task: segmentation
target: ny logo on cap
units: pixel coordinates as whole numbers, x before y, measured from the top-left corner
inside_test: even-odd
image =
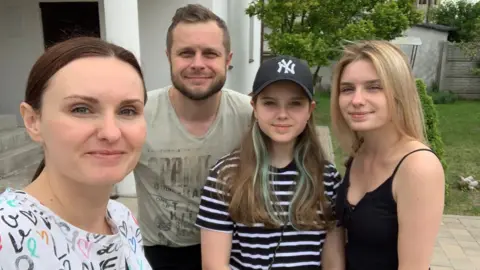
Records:
[[[294,64],[292,60],[289,60],[287,63],[284,58],[282,60],[278,62],[278,67],[277,72],[280,73],[282,72],[282,68],[283,69],[285,74],[292,73],[290,74],[295,74],[295,62]]]

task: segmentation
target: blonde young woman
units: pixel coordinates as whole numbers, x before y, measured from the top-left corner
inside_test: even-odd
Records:
[[[202,194],[199,212],[196,223],[201,229],[201,248],[203,269],[319,269],[323,265],[325,269],[343,269],[343,238],[336,224],[333,206],[340,177],[334,166],[325,160],[322,148],[317,138],[313,116],[314,107],[312,77],[309,67],[297,58],[286,56],[280,56],[264,62],[259,69],[254,82],[252,96],[252,104],[254,111],[253,122],[240,147],[235,151],[219,160],[211,170]]]
[[[400,49],[388,42],[380,41],[364,41],[347,47],[334,72],[331,102],[331,114],[334,131],[344,150],[350,154],[343,183],[337,201],[337,212],[343,226],[347,231],[346,266],[347,270],[381,269],[386,270],[428,270],[441,220],[444,202],[444,172],[438,158],[427,145],[424,135],[423,113],[412,72],[407,59]]]

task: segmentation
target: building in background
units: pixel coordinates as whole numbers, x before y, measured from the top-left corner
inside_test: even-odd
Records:
[[[26,82],[29,71],[36,60],[48,46],[74,35],[84,35],[97,36],[131,50],[140,60],[145,76],[147,90],[157,89],[170,84],[170,71],[165,51],[166,32],[176,9],[189,3],[199,3],[210,9],[225,20],[230,30],[233,55],[232,63],[227,76],[226,87],[245,93],[250,92],[254,77],[260,63],[261,23],[255,18],[251,18],[244,12],[251,0],[85,0],[59,1],[55,0],[0,0],[0,161],[0,187],[8,181],[20,181],[29,178],[32,170],[40,160],[39,146],[32,143],[21,126],[22,122],[19,112],[19,104],[23,100]],[[120,195],[135,195],[135,187],[130,176],[119,188]]]

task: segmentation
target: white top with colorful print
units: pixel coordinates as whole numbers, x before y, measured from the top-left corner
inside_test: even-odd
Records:
[[[121,270],[125,269],[132,270],[150,270],[151,268],[144,256],[142,238],[137,221],[129,209],[121,203],[111,200],[108,204],[106,216],[114,234],[110,235],[103,235],[91,233],[75,227],[62,219],[34,198],[23,191],[7,189],[4,193],[0,194],[0,270],[17,270],[21,269],[30,270],[91,270],[102,269]]]

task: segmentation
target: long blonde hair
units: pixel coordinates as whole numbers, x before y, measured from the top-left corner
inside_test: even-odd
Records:
[[[339,105],[340,81],[344,70],[346,66],[355,61],[364,60],[370,61],[373,65],[378,75],[386,96],[388,109],[394,126],[402,136],[425,143],[426,144],[423,111],[420,99],[416,88],[415,79],[407,57],[398,47],[387,41],[373,40],[368,41],[363,41],[346,46],[344,50],[343,55],[336,65],[333,75],[330,106],[331,106],[331,120],[334,134],[338,139],[343,150],[350,155],[354,156],[360,147],[363,139],[354,131],[350,128],[341,113]]]
[[[324,168],[327,163],[324,152],[317,136],[313,114],[313,112],[305,129],[297,139],[294,150],[294,158],[299,175],[290,205],[285,208],[277,203],[278,199],[271,188],[270,181],[275,180],[268,174],[269,164],[269,156],[268,149],[271,139],[262,132],[253,116],[251,125],[238,150],[237,166],[228,166],[220,172],[218,178],[224,180],[225,184],[220,185],[223,189],[223,194],[230,194],[222,197],[229,205],[228,209],[232,219],[236,222],[251,226],[255,223],[262,223],[268,228],[277,228],[290,221],[296,229],[315,229],[330,228],[333,223],[333,218],[330,203],[324,193],[324,185],[323,178]],[[275,213],[288,212],[289,216],[284,219]],[[256,103],[256,96],[252,99]]]

